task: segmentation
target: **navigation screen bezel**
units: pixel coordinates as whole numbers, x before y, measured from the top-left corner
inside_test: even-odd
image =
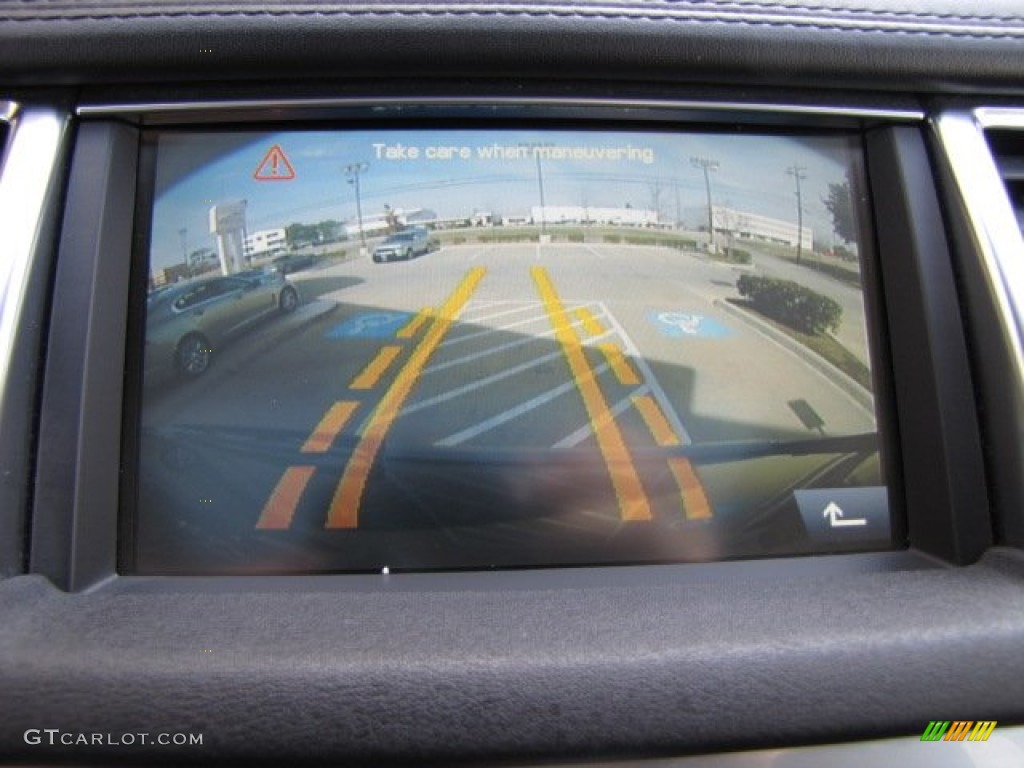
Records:
[[[854,119],[801,121],[788,120],[780,126],[778,116],[759,122],[708,122],[703,114],[690,113],[695,121],[689,122],[676,112],[646,114],[644,120],[611,120],[606,116],[587,119],[552,116],[552,108],[521,107],[505,110],[500,117],[481,118],[478,111],[472,119],[443,117],[444,109],[417,107],[415,116],[383,119],[365,114],[327,122],[265,123],[225,122],[166,125],[141,131],[139,189],[135,223],[135,250],[129,335],[128,364],[126,371],[126,400],[130,413],[139,414],[144,319],[146,280],[145,270],[139,268],[147,251],[153,197],[155,137],[161,133],[238,132],[285,130],[434,130],[475,128],[485,130],[541,129],[598,132],[704,132],[724,135],[807,136],[839,135],[853,138],[863,159],[864,124]],[[864,282],[864,299],[879,431],[885,436],[879,445],[888,501],[892,549],[900,549],[905,543],[905,524],[901,501],[900,465],[891,438],[897,433],[892,400],[887,332],[879,309],[881,292],[867,183],[865,178],[858,206],[860,221],[868,225],[859,240]],[[134,546],[137,519],[138,417],[125,420],[124,448],[133,470],[123,473],[119,544],[119,568],[126,573],[148,572],[137,561]],[[592,562],[529,562],[531,567],[547,567],[700,561],[709,557],[624,559],[619,564],[603,560]],[[249,568],[233,572],[264,573],[309,573],[366,571],[372,568],[267,568],[254,561]],[[822,554],[845,551],[860,551],[857,547],[831,546],[809,551],[761,553],[777,557],[793,554]],[[443,569],[460,569],[468,566],[449,562]],[[203,573],[209,571],[185,568],[175,573]],[[746,552],[742,558],[758,557],[759,553]]]

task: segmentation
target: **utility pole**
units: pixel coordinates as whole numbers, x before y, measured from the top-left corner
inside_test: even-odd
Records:
[[[798,238],[796,257],[797,266],[801,264],[802,245],[802,203],[801,186],[800,182],[806,178],[805,168],[795,164],[786,170],[787,175],[793,176],[795,183],[795,191],[797,204],[798,222]]]
[[[532,153],[535,160],[540,204],[540,216],[541,236],[546,235],[546,206],[542,164],[541,159],[542,150],[555,146],[550,142],[524,142],[519,144],[519,147]]]
[[[368,164],[363,162],[346,165],[344,170],[348,183],[354,187],[357,212],[357,219],[360,237],[361,249],[364,253],[366,250],[366,244],[361,205],[360,176],[368,170]]]
[[[693,156],[691,159],[691,166],[702,169],[704,176],[706,191],[708,215],[708,223],[709,253],[715,253],[714,240],[714,225],[713,216],[712,195],[710,181],[710,173],[719,170],[719,162],[711,158],[704,156]]]
[[[545,197],[543,179],[543,174],[539,147],[535,147],[534,151],[536,164],[540,203],[541,209],[541,234],[546,235],[546,218]]]
[[[187,275],[191,276],[188,254],[187,232],[187,228],[184,227],[178,230],[181,242],[183,257],[183,264]]]

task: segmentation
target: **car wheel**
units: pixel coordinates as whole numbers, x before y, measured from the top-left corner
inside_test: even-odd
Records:
[[[200,376],[209,368],[212,358],[212,349],[207,339],[200,334],[189,334],[180,341],[177,348],[175,357],[177,370],[180,374],[192,378]]]
[[[282,313],[291,313],[297,308],[299,300],[298,295],[295,289],[289,286],[284,288],[281,293],[279,299],[279,307]]]

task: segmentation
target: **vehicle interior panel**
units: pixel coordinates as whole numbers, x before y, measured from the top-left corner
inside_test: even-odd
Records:
[[[830,0],[614,0],[277,3],[0,0],[0,446],[0,765],[290,764],[417,765],[1020,765],[1024,755],[1024,15],[1017,0]]]

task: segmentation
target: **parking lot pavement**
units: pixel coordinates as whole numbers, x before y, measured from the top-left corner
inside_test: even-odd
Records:
[[[162,430],[202,428],[208,462],[218,462],[218,475],[245,478],[222,503],[221,534],[236,536],[240,526],[261,534],[426,529],[452,531],[471,522],[478,537],[482,516],[554,539],[584,530],[606,536],[649,521],[676,526],[710,520],[744,496],[734,473],[702,468],[671,452],[672,447],[742,440],[783,440],[874,431],[874,416],[805,361],[721,311],[713,301],[728,289],[721,267],[668,249],[575,244],[453,246],[413,261],[381,266],[359,259],[322,269],[316,279],[333,279],[345,287],[322,295],[338,309],[294,329],[268,326],[253,332],[244,351],[207,382],[190,382],[155,407],[147,423]],[[214,496],[209,472],[191,471],[185,491],[203,499]],[[775,474],[781,484],[805,469],[797,465]]]

